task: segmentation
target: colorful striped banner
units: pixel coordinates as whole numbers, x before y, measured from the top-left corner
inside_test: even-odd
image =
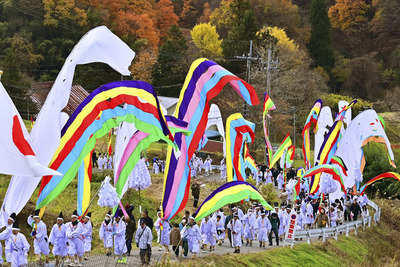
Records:
[[[229,83],[238,94],[250,105],[257,105],[259,102],[257,95],[253,87],[244,81],[212,61],[202,58],[193,62],[185,81],[176,107],[175,116],[179,119],[189,122],[189,129],[192,133],[188,136],[178,133],[174,135],[177,144],[181,152],[179,158],[171,148],[168,148],[162,199],[162,214],[164,220],[169,220],[185,207],[189,196],[190,180],[190,171],[189,162],[197,148],[206,129],[210,107],[209,101],[220,93],[223,87]]]

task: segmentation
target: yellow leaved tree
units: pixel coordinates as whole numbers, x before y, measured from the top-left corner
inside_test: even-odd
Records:
[[[216,30],[216,27],[211,25],[210,23],[203,23],[198,25],[197,25],[192,29],[191,34],[193,42],[200,51],[202,56],[212,58],[217,58],[222,56],[222,48],[221,46],[222,40],[219,39],[219,35]]]
[[[299,49],[298,45],[294,43],[294,40],[290,39],[287,35],[284,29],[283,29],[276,27],[264,27],[260,30],[259,34],[262,33],[266,34],[267,33],[277,39],[277,48],[280,49],[286,50],[291,52],[295,52],[299,50]]]

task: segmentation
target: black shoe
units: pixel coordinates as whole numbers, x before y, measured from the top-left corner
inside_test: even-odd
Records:
[[[246,245],[247,247],[249,244],[249,242],[247,242]]]
[[[238,252],[235,248],[235,251],[232,253],[238,253]]]
[[[265,245],[263,245],[263,248],[265,248]]]
[[[236,252],[239,253],[240,253],[240,249]]]
[[[262,247],[262,243],[260,241],[259,246]]]
[[[269,246],[273,246],[272,242],[271,244],[270,242]]]
[[[252,243],[250,243],[249,246],[252,247]]]

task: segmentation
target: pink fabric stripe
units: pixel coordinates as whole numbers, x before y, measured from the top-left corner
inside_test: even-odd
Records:
[[[184,171],[187,154],[187,150],[186,139],[184,136],[182,139],[181,149],[180,147],[181,154],[178,160],[175,172],[174,178],[177,179],[179,178],[179,183],[175,181],[174,182],[173,186],[172,186],[170,195],[172,196],[176,196],[179,188],[180,183],[183,177],[183,173]],[[175,198],[169,198],[164,213],[169,214],[171,213],[174,206]],[[173,171],[175,170],[171,170],[169,171]]]
[[[127,162],[130,156],[136,147],[139,142],[145,138],[149,136],[149,133],[144,133],[146,132],[139,131],[132,136],[127,145],[124,151],[118,167],[116,179],[115,177],[114,185],[116,185],[117,182],[121,172],[123,168]]]

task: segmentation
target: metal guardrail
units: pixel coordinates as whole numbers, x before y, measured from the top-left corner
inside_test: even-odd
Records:
[[[375,203],[369,199],[368,204],[369,206],[374,209],[374,215],[355,221],[336,226],[336,227],[319,228],[315,229],[305,230],[296,231],[294,237],[296,240],[301,239],[307,239],[307,243],[310,244],[311,242],[311,238],[316,237],[322,238],[322,240],[324,243],[329,236],[337,240],[339,235],[345,233],[347,237],[352,229],[356,235],[357,234],[357,230],[361,225],[365,231],[366,226],[370,227],[371,225],[372,217],[377,224],[380,220],[381,210],[379,206]],[[296,241],[290,243],[292,248]]]

